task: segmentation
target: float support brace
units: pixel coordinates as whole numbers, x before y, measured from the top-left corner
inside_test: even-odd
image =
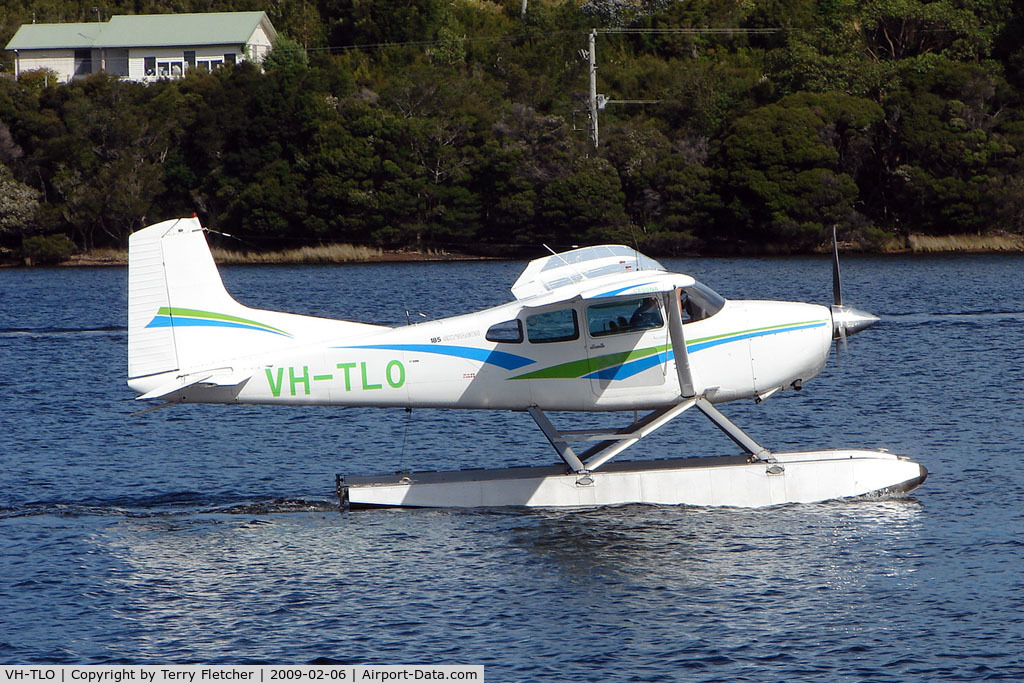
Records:
[[[587,471],[586,467],[568,444],[563,436],[554,426],[543,412],[536,406],[530,406],[527,410],[536,423],[563,460],[572,471],[583,474]]]
[[[695,405],[697,399],[691,398],[679,403],[653,411],[624,428],[618,430],[592,429],[558,431],[539,407],[531,406],[528,411],[563,460],[574,472],[582,474],[594,471],[628,448],[659,429],[683,412]],[[588,441],[597,443],[579,455],[567,444],[571,441]]]
[[[751,456],[752,461],[772,461],[772,454],[768,449],[757,443],[754,439],[717,409],[712,403],[702,396],[696,400],[696,405],[713,423]]]
[[[694,405],[694,399],[689,399],[678,404],[652,412],[623,429],[617,435],[617,441],[608,441],[599,443],[582,454],[588,469],[593,471],[645,437],[651,434]]]

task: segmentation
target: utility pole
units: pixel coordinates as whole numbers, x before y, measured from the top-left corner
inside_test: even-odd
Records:
[[[589,64],[589,86],[588,109],[591,122],[590,136],[595,152],[599,146],[598,112],[610,104],[659,104],[662,100],[616,100],[597,94],[596,38],[598,32],[606,34],[685,34],[690,35],[713,34],[772,34],[785,30],[777,28],[747,29],[741,28],[634,28],[611,28],[599,29],[595,28],[588,34],[589,42],[586,54]]]
[[[593,29],[589,35],[589,47],[588,51],[589,69],[589,104],[591,123],[591,138],[595,151],[599,148],[598,110],[596,84],[597,69],[596,62],[596,39],[597,29]]]

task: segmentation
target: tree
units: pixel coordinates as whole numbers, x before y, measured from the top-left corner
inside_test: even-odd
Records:
[[[736,249],[748,244],[769,243],[782,250],[807,250],[822,242],[830,225],[855,222],[858,186],[854,179],[860,167],[865,146],[869,146],[874,126],[883,117],[881,108],[867,100],[836,93],[821,95],[800,94],[788,97],[775,104],[760,108],[736,121],[722,146],[721,161],[723,165],[721,189],[725,206],[715,237],[719,248]]]
[[[618,176],[609,161],[598,158],[577,158],[570,174],[549,183],[540,194],[540,213],[542,221],[542,236],[546,241],[563,246],[577,242],[588,243],[628,239],[627,220],[623,207],[624,198]]]
[[[146,98],[158,95],[159,90],[148,90],[140,84],[122,82],[103,74],[97,74],[82,82],[63,87],[58,97],[52,103],[64,126],[62,134],[49,140],[36,160],[52,167],[52,186],[61,201],[61,216],[78,236],[80,246],[90,249],[101,243],[124,245],[129,233],[145,225],[148,208],[163,189],[161,164],[169,145],[169,128],[174,125],[174,118],[152,118],[144,114],[142,104]]]
[[[1019,225],[1007,225],[1005,206],[1007,189],[1017,185],[1005,176],[1019,174],[1018,151],[1024,140],[1020,132],[1024,119],[1019,108],[1007,106],[1018,98],[1009,93],[1008,84],[978,65],[957,63],[936,57],[933,67],[924,73],[908,74],[904,79],[908,86],[890,95],[885,101],[888,134],[884,144],[882,202],[902,229],[936,234],[983,231],[1000,226],[1019,229]]]
[[[960,58],[976,58],[989,52],[991,37],[980,30],[977,16],[970,10],[947,0],[924,2],[916,0],[874,0],[864,4],[857,17],[857,21],[865,49],[873,60],[899,59],[931,53],[936,54],[944,52]]]
[[[297,41],[280,34],[273,45],[272,49],[264,58],[262,66],[268,71],[283,69],[301,69],[307,67],[309,61],[305,48]]]
[[[37,228],[38,224],[41,192],[17,180],[5,164],[0,162],[0,239],[10,236],[22,237],[33,233]]]
[[[320,0],[320,13],[330,24],[328,43],[332,47],[342,47],[431,40],[435,34],[440,13],[440,6],[437,0],[412,0],[401,3],[380,2],[375,0]]]
[[[484,160],[476,177],[477,190],[488,199],[485,204],[487,230],[485,237],[488,241],[523,244],[535,244],[543,241],[549,233],[540,214],[540,195],[549,184],[570,174],[577,154],[564,118],[540,114],[532,108],[521,104],[513,104],[491,128],[491,138],[484,147]]]

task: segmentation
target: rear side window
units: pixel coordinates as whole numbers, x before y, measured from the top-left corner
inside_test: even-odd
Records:
[[[579,338],[579,329],[575,309],[564,309],[556,311],[541,313],[527,317],[526,322],[528,340],[532,343],[548,343],[574,340]]]
[[[523,336],[522,323],[517,319],[494,324],[490,327],[485,336],[487,341],[502,343],[519,343],[523,341]]]

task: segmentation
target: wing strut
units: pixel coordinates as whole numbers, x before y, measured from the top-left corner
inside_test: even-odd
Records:
[[[670,336],[681,395],[684,398],[691,398],[698,394],[690,366],[681,316],[680,291],[678,288],[671,291],[662,293],[663,306],[667,314]]]
[[[675,404],[655,410],[625,427],[617,430],[597,429],[569,430],[559,431],[539,407],[531,406],[528,411],[570,470],[582,476],[594,471],[628,448],[656,431],[687,410],[695,406],[750,456],[750,461],[775,462],[771,451],[761,445],[717,409],[707,398],[701,396],[687,398]],[[579,455],[570,446],[569,442],[598,442]]]

